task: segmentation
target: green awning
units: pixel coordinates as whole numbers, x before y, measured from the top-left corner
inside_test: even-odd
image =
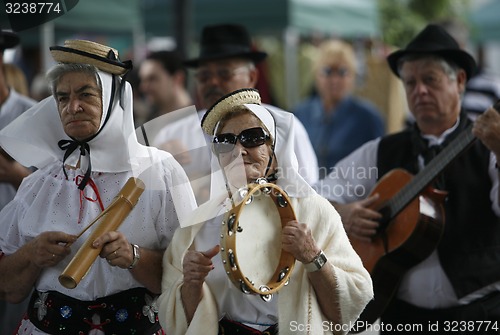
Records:
[[[281,35],[286,28],[294,28],[304,35],[314,32],[330,34],[343,37],[372,37],[381,36],[377,1],[373,0],[255,0],[251,1],[235,0],[190,0],[191,4],[190,20],[193,34],[198,37],[203,27],[210,24],[227,23],[238,23],[244,25],[252,35],[264,34],[269,35]],[[155,0],[145,0],[142,4],[145,29],[148,36],[173,36],[173,26],[174,4],[172,0],[159,1]]]
[[[289,25],[296,28],[301,32],[305,34],[317,32],[338,36],[345,38],[360,37],[377,37],[381,35],[379,24],[377,1],[355,0],[290,0],[289,17]]]
[[[499,17],[500,9],[500,0],[492,0],[470,13],[469,18],[471,29],[471,36],[473,40],[477,42],[500,41],[500,21]]]
[[[55,39],[56,43],[64,39],[76,36],[81,38],[104,39],[113,41],[113,45],[120,50],[120,46],[127,50],[132,45],[133,37],[133,30],[142,24],[142,17],[139,4],[139,0],[80,0],[76,6],[68,12],[60,17],[49,22],[54,25]],[[23,46],[29,48],[40,46],[41,27],[37,27],[19,32]]]

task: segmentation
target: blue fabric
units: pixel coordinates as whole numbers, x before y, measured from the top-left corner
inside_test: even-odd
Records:
[[[337,107],[333,113],[326,114],[322,105],[321,100],[317,95],[302,102],[295,108],[294,113],[303,124],[309,135],[313,147],[317,156],[320,173],[320,178],[325,177],[326,173],[330,172],[336,163],[366,142],[385,134],[385,125],[381,115],[375,106],[367,101],[357,98],[351,96],[344,99]]]

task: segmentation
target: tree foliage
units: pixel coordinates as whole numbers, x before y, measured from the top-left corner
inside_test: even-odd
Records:
[[[451,18],[459,19],[463,18],[469,6],[470,0],[379,0],[381,26],[383,34],[383,43],[397,47],[404,47],[427,23],[444,19]]]

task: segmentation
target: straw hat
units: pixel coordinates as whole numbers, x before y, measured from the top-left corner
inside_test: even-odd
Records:
[[[55,61],[61,63],[75,63],[90,64],[95,66],[100,70],[112,74],[119,75],[123,75],[132,68],[132,61],[127,61],[123,62],[119,60],[118,51],[115,49],[95,42],[84,40],[66,40],[63,46],[54,46],[50,47],[51,54]]]
[[[254,104],[261,105],[261,99],[258,90],[254,89],[239,89],[220,98],[204,115],[201,122],[202,128],[207,134],[212,135],[218,122],[228,113],[233,111],[235,106],[241,106],[247,104]]]

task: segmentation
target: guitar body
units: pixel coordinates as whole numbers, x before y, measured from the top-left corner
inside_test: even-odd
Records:
[[[368,242],[352,238],[351,243],[362,260],[365,267],[370,273],[373,281],[374,291],[374,299],[367,306],[357,321],[363,321],[365,325],[371,324],[379,318],[395,295],[403,275],[412,267],[425,259],[436,249],[444,229],[444,209],[442,205],[447,193],[427,187],[421,194],[414,199],[398,214],[392,219]],[[379,200],[370,208],[383,212],[384,204],[391,199],[407,184],[412,180],[413,175],[402,169],[394,169],[381,178],[371,193],[371,195],[379,193]],[[423,209],[420,204],[421,199],[425,204]],[[364,330],[358,328],[357,332]]]

